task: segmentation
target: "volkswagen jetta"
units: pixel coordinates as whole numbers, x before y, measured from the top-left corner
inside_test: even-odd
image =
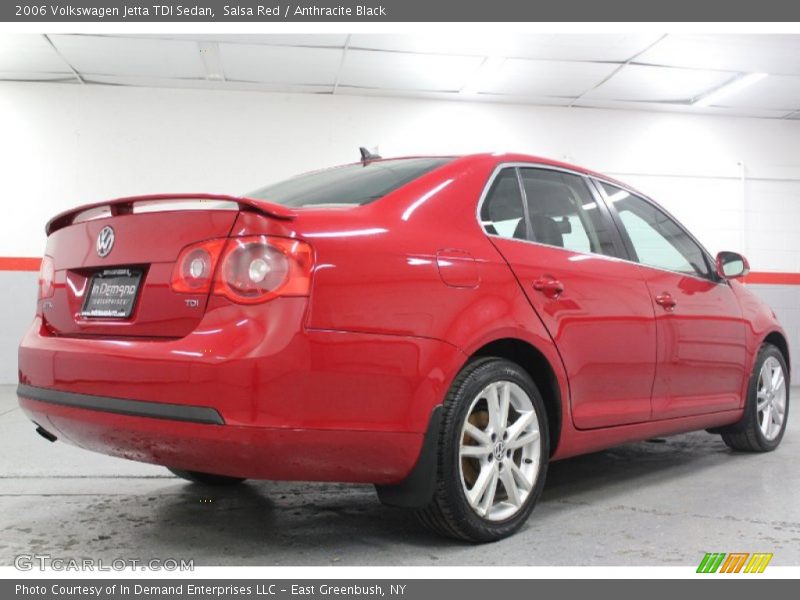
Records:
[[[362,162],[301,175],[242,197],[200,194],[131,197],[85,206],[59,214],[49,222],[35,319],[19,347],[19,402],[43,436],[120,457],[163,465],[189,481],[225,485],[251,478],[271,480],[319,480],[375,483],[382,503],[416,509],[423,523],[443,534],[474,541],[490,541],[513,533],[528,518],[544,485],[548,462],[632,441],[702,429],[717,433],[734,451],[771,451],[781,442],[788,414],[789,358],[786,337],[772,311],[739,281],[748,271],[748,261],[732,251],[712,257],[684,227],[650,199],[620,182],[582,168],[515,153],[382,160],[365,153]]]

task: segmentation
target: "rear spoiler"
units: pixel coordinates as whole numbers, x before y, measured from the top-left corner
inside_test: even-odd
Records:
[[[280,219],[290,220],[296,218],[296,212],[284,206],[263,200],[219,194],[199,193],[201,194],[163,194],[132,196],[83,205],[60,213],[51,219],[47,224],[45,230],[48,235],[71,224],[76,216],[90,209],[105,207],[109,207],[112,216],[132,214],[134,204],[138,202],[148,202],[186,200],[215,200],[233,202],[237,204],[241,210],[249,210]]]

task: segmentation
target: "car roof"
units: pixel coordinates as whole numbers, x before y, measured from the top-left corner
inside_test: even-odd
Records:
[[[577,165],[541,156],[511,152],[486,152],[469,154],[415,155],[392,157],[377,159],[373,162],[409,159],[432,158],[451,158],[460,162],[471,162],[498,165],[505,163],[534,163],[569,170],[589,176],[596,177],[628,187],[627,185],[599,172]]]

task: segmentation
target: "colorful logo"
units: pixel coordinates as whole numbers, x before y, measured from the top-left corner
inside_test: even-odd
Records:
[[[773,557],[773,553],[706,553],[699,565],[696,572],[701,573],[763,573]]]

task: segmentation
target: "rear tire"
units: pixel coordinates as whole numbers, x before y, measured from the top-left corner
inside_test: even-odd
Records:
[[[785,431],[789,408],[789,371],[782,353],[775,345],[765,343],[761,348],[756,359],[748,390],[748,395],[744,415],[739,422],[731,426],[717,430],[721,433],[723,441],[733,450],[747,452],[768,452],[774,450],[780,443]]]
[[[179,477],[191,482],[212,486],[230,486],[239,484],[246,480],[243,478],[234,477],[212,474],[196,471],[183,470],[167,467],[169,471]]]
[[[530,376],[516,363],[500,358],[488,357],[478,359],[468,364],[455,379],[444,401],[438,453],[437,476],[433,499],[426,507],[417,511],[418,518],[426,527],[439,534],[472,542],[490,542],[509,536],[518,530],[528,518],[543,489],[549,457],[549,439],[544,404],[540,393]]]

